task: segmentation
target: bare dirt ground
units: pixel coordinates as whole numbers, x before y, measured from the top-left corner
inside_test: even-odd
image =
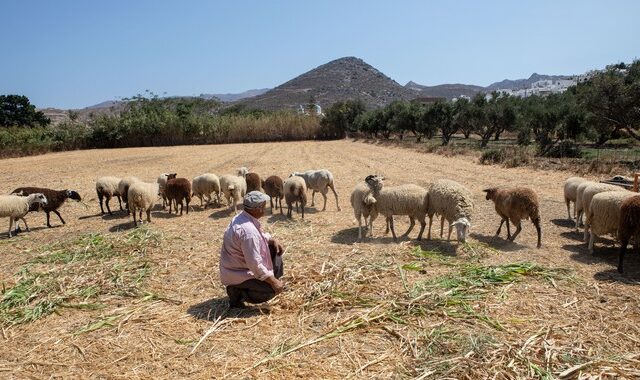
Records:
[[[7,239],[5,218],[0,229],[0,281],[3,287],[0,374],[2,378],[363,378],[590,378],[640,378],[640,303],[639,299],[640,255],[629,253],[624,275],[616,274],[617,252],[610,240],[599,240],[596,255],[588,254],[579,234],[571,230],[562,196],[562,182],[573,173],[478,165],[472,158],[417,153],[410,150],[344,140],[331,142],[304,142],[77,151],[1,160],[2,194],[26,185],[73,189],[81,192],[88,207],[71,202],[60,209],[68,224],[62,226],[52,214],[53,229],[46,228],[44,214],[28,214],[32,232]],[[278,214],[265,216],[263,226],[286,245],[284,281],[289,289],[263,307],[229,311],[217,271],[222,234],[232,215],[224,207],[202,210],[197,199],[189,215],[171,216],[156,207],[151,225],[140,230],[155,237],[141,242],[124,212],[101,217],[94,187],[96,177],[133,175],[152,182],[160,172],[175,171],[187,179],[206,172],[228,174],[243,165],[265,177],[274,173],[284,177],[296,169],[327,168],[334,173],[342,211],[338,212],[332,195],[322,213],[322,197],[316,195],[316,208],[308,207],[304,222],[297,213],[290,222]],[[470,242],[465,245],[440,240],[435,230],[433,241],[394,240],[383,235],[384,223],[380,218],[374,226],[375,239],[357,243],[357,226],[348,200],[352,187],[370,173],[385,174],[388,185],[411,183],[425,186],[436,178],[452,178],[472,189],[476,205]],[[527,221],[515,244],[494,236],[499,220],[491,202],[484,200],[483,188],[496,185],[523,185],[532,187],[541,196],[543,248],[535,249],[535,228]],[[9,296],[42,283],[44,278],[54,281],[44,294],[31,293],[21,307],[10,304]],[[66,297],[51,312],[33,311],[36,301],[62,294]],[[403,232],[408,221],[397,217],[397,231]],[[65,249],[76,252],[72,259],[60,261]],[[17,318],[42,312],[33,322]]]

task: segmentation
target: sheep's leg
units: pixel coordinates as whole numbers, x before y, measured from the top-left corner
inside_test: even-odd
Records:
[[[273,199],[271,196],[270,201],[270,207],[271,213],[273,216]],[[277,205],[277,201],[276,199],[276,203]]]
[[[135,210],[132,210],[132,214],[134,225],[134,227],[137,227],[137,221],[136,217],[137,217]]]
[[[498,230],[497,230],[495,235],[498,236],[500,235],[501,231],[501,229],[506,219],[504,218],[502,218],[499,226]]]
[[[24,223],[25,227],[25,231],[30,232],[30,229],[25,219],[23,218],[25,217],[20,217],[19,219]],[[17,220],[16,218],[16,224],[17,222],[18,218]]]
[[[511,240],[510,226],[510,222],[508,218],[504,219],[506,220],[507,234],[507,239]]]
[[[180,217],[181,215],[182,217],[184,208],[183,201],[181,198],[179,205],[180,203]],[[176,212],[177,210],[177,204],[176,205]],[[177,200],[175,201],[177,202]]]
[[[358,240],[362,240],[362,224],[361,215],[359,214],[355,216],[358,222]],[[365,225],[366,223],[366,218],[365,220]]]
[[[426,226],[426,221],[424,217],[420,220],[420,222],[421,226],[419,234],[417,239],[418,241],[422,240],[422,236],[425,228]]]
[[[337,192],[336,191],[334,187],[334,185],[333,183],[329,185],[329,186],[334,194],[336,199],[337,210],[340,211],[341,211],[341,209],[339,205]]]
[[[293,207],[292,203],[287,202],[288,209],[287,216],[289,218],[293,217],[292,216],[292,213]]]
[[[110,208],[109,204],[111,197],[112,196],[106,195],[105,198],[105,204],[109,215],[112,215],[112,212]]]
[[[189,207],[190,201],[187,197],[187,199],[185,199],[186,207],[186,213],[188,216],[189,212]]]
[[[312,192],[312,202],[311,207],[314,207],[315,205],[315,195],[316,191],[314,189]]]
[[[523,222],[519,221],[517,222],[519,223],[514,223],[516,226],[516,230],[513,235],[508,239],[513,242],[521,231],[522,230],[521,223]],[[506,222],[508,223],[508,221]],[[506,225],[508,226],[508,224]]]
[[[117,197],[119,204],[121,212],[123,209],[122,204],[122,200],[120,195],[115,196]]]
[[[393,216],[389,216],[391,217],[387,217],[387,221],[390,227],[394,241],[397,241],[397,238],[395,233],[394,226]]]
[[[589,237],[589,233],[590,227],[589,225],[585,223],[584,227],[583,238],[583,242],[587,242]]]
[[[442,240],[443,236],[444,220],[445,220],[444,216],[441,216],[441,224],[440,237]]]
[[[50,213],[49,211],[45,211],[46,215],[47,223],[47,227],[51,228],[50,219]]]
[[[429,224],[427,240],[431,240],[431,227],[432,229],[433,216],[429,216]]]
[[[452,227],[450,223],[448,223],[449,225],[448,232],[448,236],[447,241],[450,241],[451,239]]]
[[[322,211],[325,211],[326,207],[327,200],[326,191],[325,189],[325,192],[321,192],[322,197],[323,195],[324,203]]]
[[[172,212],[172,200],[170,199],[168,199],[169,213],[170,215]]]
[[[588,246],[588,250],[592,255],[594,252],[594,243],[596,236],[593,232],[590,232],[590,234]]]
[[[147,216],[147,222],[150,223],[151,223],[151,208],[147,208],[146,212]]]
[[[571,201],[569,199],[565,199],[567,210],[568,216],[568,220],[573,220],[573,219],[570,212],[570,205]]]
[[[59,218],[62,223],[62,224],[66,224],[66,223],[63,218],[62,218],[60,213],[56,210],[53,210],[53,211]]]
[[[621,239],[621,244],[619,258],[618,269],[617,267],[618,272],[622,274],[623,272],[623,262],[629,240],[628,238],[623,238],[625,239]]]
[[[12,237],[13,220],[13,216],[12,218],[10,215],[9,220],[10,221],[8,234],[9,238]]]
[[[280,211],[281,215],[283,214],[282,199],[283,198],[279,198]]]
[[[577,233],[581,224],[583,212],[584,211],[580,210],[577,215],[576,218],[575,227]]]
[[[303,221],[304,219],[304,213],[305,203],[304,205],[301,201],[300,204],[302,216]]]
[[[411,216],[409,217],[410,221],[410,225],[408,229],[402,236],[408,236],[411,231],[414,227],[415,225],[415,221],[414,217]]]
[[[104,197],[102,193],[98,191],[97,194],[100,205],[101,210],[101,214],[104,214],[103,201],[103,197]]]

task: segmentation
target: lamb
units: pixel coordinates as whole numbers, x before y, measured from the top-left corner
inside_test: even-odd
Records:
[[[129,205],[129,209],[133,217],[134,226],[137,226],[136,216],[136,212],[139,211],[139,220],[142,224],[142,214],[143,210],[146,211],[147,218],[147,222],[151,223],[151,211],[156,201],[160,196],[160,187],[159,183],[135,182],[129,186],[127,197]]]
[[[176,179],[177,173],[163,173],[157,178],[157,182],[159,185],[159,190],[162,197],[163,203],[163,211],[166,207],[167,201],[166,195],[164,193],[164,189],[168,180],[172,179]]]
[[[580,183],[587,181],[586,179],[579,177],[571,177],[566,179],[564,185],[564,197],[567,209],[568,214],[568,218],[571,222],[573,219],[570,212],[570,203],[574,201],[574,215],[575,213],[575,205],[577,194],[577,188]]]
[[[105,214],[103,206],[103,199],[105,199],[106,207],[110,216],[112,213],[109,206],[109,202],[114,195],[118,199],[121,211],[123,210],[122,205],[121,198],[121,194],[118,189],[118,185],[121,179],[116,177],[111,176],[107,176],[98,178],[96,182],[96,191],[100,204],[101,210],[101,214]]]
[[[72,199],[76,201],[81,201],[81,197],[78,192],[71,190],[54,190],[46,188],[32,187],[21,187],[13,190],[12,194],[27,196],[34,193],[39,193],[44,194],[47,200],[47,204],[41,208],[45,211],[47,219],[47,226],[51,229],[50,218],[50,213],[53,212],[58,216],[63,225],[66,223],[58,211],[58,208],[68,199]],[[32,204],[29,211],[37,211],[39,207],[37,204]]]
[[[596,237],[607,234],[612,234],[616,235],[619,225],[622,203],[627,199],[637,194],[629,191],[611,191],[597,194],[593,196],[589,207],[589,211],[586,215],[585,226],[585,231],[589,228],[590,235],[588,249],[591,254],[595,251],[593,247]]]
[[[273,210],[274,200],[275,198],[276,209],[278,206],[278,202],[280,208],[281,216],[283,212],[282,207],[282,200],[284,197],[284,193],[283,180],[279,176],[273,175],[262,181],[261,185],[265,193],[270,196],[271,213],[273,214]]]
[[[247,186],[245,178],[241,174],[240,176],[228,175],[223,175],[219,178],[220,180],[220,187],[221,191],[227,200],[231,210],[232,207],[234,211],[237,211],[237,203],[242,200],[246,192],[246,186]]]
[[[312,207],[315,205],[314,200],[316,191],[317,192],[321,193],[324,199],[324,205],[322,211],[325,211],[326,207],[328,189],[330,188],[334,194],[336,199],[337,211],[342,211],[338,203],[338,196],[334,186],[334,179],[332,173],[327,170],[323,169],[321,170],[308,170],[302,173],[298,172],[294,172],[289,176],[298,176],[304,178],[307,188],[313,190],[312,197]]]
[[[640,243],[640,196],[636,195],[628,198],[623,201],[620,208],[620,214],[618,226],[618,239],[621,243],[618,270],[619,273],[623,273],[623,261],[630,238],[633,236],[636,246]]]
[[[590,210],[590,205],[593,197],[597,194],[604,192],[620,191],[624,191],[624,189],[618,186],[609,184],[599,183],[594,183],[593,185],[587,186],[583,193],[581,201],[582,211],[582,215],[588,215]],[[585,222],[584,230],[583,241],[587,242],[589,235],[589,227]]]
[[[182,200],[186,201],[186,205],[187,209],[186,213],[189,214],[189,204],[191,200],[192,189],[191,188],[191,184],[189,180],[185,178],[176,178],[167,181],[165,188],[165,194],[168,200],[169,204],[169,212],[171,215],[171,209],[172,201],[176,202],[175,203],[175,210],[177,215],[178,209],[178,204],[180,204],[180,215],[183,215],[184,205]]]
[[[500,236],[501,228],[505,221],[507,226],[507,239],[513,242],[521,230],[521,220],[530,218],[537,230],[537,248],[541,247],[540,207],[537,194],[531,189],[524,187],[514,187],[512,188],[490,188],[482,190],[486,193],[486,199],[494,202],[497,213],[502,218],[496,236]],[[518,228],[512,236],[510,233],[509,220]]]
[[[13,195],[0,195],[0,217],[9,217],[9,229],[8,234],[10,238],[12,235],[12,230],[14,221],[22,220],[25,225],[26,230],[29,231],[29,227],[24,217],[29,211],[32,206],[37,203],[46,206],[47,204],[47,200],[44,194],[40,193],[33,193],[27,196]]]
[[[247,186],[246,192],[257,191],[263,191],[261,185],[261,180],[260,176],[256,173],[251,172],[246,174],[245,178]]]
[[[293,204],[296,203],[296,210],[298,207],[298,203],[300,204],[301,208],[302,219],[304,219],[304,211],[306,204],[307,200],[306,195],[307,189],[306,184],[303,178],[295,176],[293,176],[286,179],[283,184],[284,197],[288,207],[287,217],[292,218],[292,212]]]
[[[377,209],[375,206],[376,201],[372,194],[371,190],[366,182],[361,182],[356,185],[351,193],[350,200],[354,213],[355,217],[358,222],[358,239],[362,241],[362,217],[364,217],[365,225],[371,237],[373,235],[371,219],[375,220],[378,214]]]
[[[376,212],[384,216],[391,230],[394,240],[397,241],[393,220],[393,215],[407,215],[410,219],[410,225],[408,229],[402,236],[408,236],[415,225],[415,218],[420,222],[421,228],[417,239],[421,240],[426,224],[425,219],[428,208],[428,191],[422,187],[412,184],[383,188],[383,178],[375,175],[368,175],[365,180],[370,189],[375,200]],[[371,224],[375,218],[371,218]]]
[[[118,184],[118,191],[122,198],[126,206],[127,210],[127,214],[129,214],[128,203],[128,189],[133,182],[138,182],[140,181],[137,177],[129,176],[128,177],[122,178]]]
[[[200,199],[202,208],[203,204],[203,198],[207,199],[204,205],[205,210],[212,200],[211,194],[215,193],[218,204],[220,203],[220,181],[217,175],[210,173],[206,173],[196,177],[192,179],[192,197],[196,196]]]
[[[452,180],[443,179],[438,180],[431,184],[428,191],[428,206],[429,224],[428,239],[431,239],[431,228],[434,214],[441,215],[441,226],[440,237],[442,238],[443,232],[444,220],[446,219],[449,225],[448,240],[449,242],[453,226],[456,226],[457,240],[461,242],[466,242],[467,233],[471,226],[470,221],[474,206],[472,192],[462,185]]]

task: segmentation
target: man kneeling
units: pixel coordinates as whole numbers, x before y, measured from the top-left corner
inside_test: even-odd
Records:
[[[284,283],[278,279],[283,275],[283,264],[282,259],[283,247],[267,233],[263,233],[259,220],[265,213],[266,202],[270,200],[270,196],[258,191],[253,191],[246,194],[243,201],[244,211],[234,217],[224,233],[220,262],[220,277],[229,297],[229,307],[234,308],[244,307],[243,301],[251,303],[260,303],[268,301],[283,290]]]

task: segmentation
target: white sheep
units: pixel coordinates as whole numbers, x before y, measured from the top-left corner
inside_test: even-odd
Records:
[[[118,189],[118,185],[121,179],[117,177],[109,176],[104,176],[106,177],[101,177],[96,180],[96,191],[99,201],[101,209],[101,213],[104,214],[103,199],[105,199],[106,207],[109,214],[111,215],[112,213],[109,206],[109,203],[112,197],[117,197],[121,211],[123,210],[122,205],[121,198],[121,194]]]
[[[292,212],[293,204],[296,203],[296,209],[298,209],[298,203],[301,207],[302,220],[304,217],[304,209],[305,209],[307,200],[306,195],[307,189],[306,184],[303,178],[297,176],[293,176],[286,179],[283,184],[283,189],[285,201],[288,207],[287,217],[292,218]]]
[[[588,249],[591,254],[594,251],[593,246],[596,237],[608,234],[612,234],[617,237],[622,203],[627,199],[638,194],[630,191],[610,191],[601,193],[595,194],[591,200],[588,213],[586,213],[585,230],[590,230],[590,236],[588,245]]]
[[[232,207],[235,213],[237,210],[237,203],[242,200],[246,192],[246,180],[242,176],[228,175],[223,175],[219,177],[220,185],[220,189],[223,194],[227,200],[231,210]]]
[[[597,182],[587,181],[579,183],[576,189],[576,199],[574,207],[575,225],[576,233],[578,230],[580,225],[582,224],[584,211],[583,200],[584,192],[586,188],[592,185],[598,184]]]
[[[45,205],[47,204],[47,198],[41,193],[34,193],[27,196],[11,195],[0,195],[0,217],[9,217],[9,229],[8,234],[11,238],[14,221],[22,220],[27,231],[29,231],[29,227],[24,217],[29,211],[33,204],[38,203]]]
[[[450,240],[453,225],[456,227],[457,237],[457,241],[466,242],[467,233],[471,226],[470,221],[474,206],[473,199],[471,191],[457,182],[445,179],[441,179],[432,183],[428,191],[428,208],[429,222],[428,239],[431,239],[431,228],[434,214],[441,215],[441,226],[440,237],[442,238],[443,232],[444,220],[446,219],[449,225],[448,236],[448,240]]]
[[[377,210],[375,206],[376,201],[372,194],[370,187],[368,186],[366,182],[361,182],[356,185],[351,193],[350,200],[354,213],[355,217],[358,222],[358,239],[362,240],[362,217],[364,217],[365,226],[367,229],[370,236],[372,236],[372,226],[371,219],[375,219],[377,216]]]
[[[128,214],[130,210],[128,208],[128,189],[132,183],[141,181],[136,177],[132,176],[130,176],[122,178],[118,184],[118,192],[120,193],[123,200],[127,208],[127,214]]]
[[[590,210],[590,205],[592,200],[595,195],[600,193],[607,192],[613,192],[624,191],[624,189],[618,186],[609,184],[601,183],[595,183],[586,187],[583,192],[581,201],[582,211],[582,215],[588,215]],[[589,237],[589,228],[585,221],[583,240],[585,242],[587,242]]]
[[[217,175],[210,173],[206,173],[195,177],[192,181],[192,190],[193,196],[197,196],[201,202],[201,208],[203,205],[203,198],[206,199],[206,204],[204,204],[204,208],[206,208],[212,200],[212,194],[213,192],[216,196],[219,205],[221,197],[220,192],[220,181]]]
[[[415,225],[415,218],[420,222],[421,228],[417,239],[421,240],[426,224],[425,218],[427,213],[428,203],[428,191],[422,187],[412,184],[389,187],[383,187],[383,178],[372,175],[366,177],[365,181],[371,190],[375,201],[376,212],[384,216],[391,230],[394,240],[397,240],[394,228],[393,215],[407,215],[410,219],[410,225],[408,229],[402,236],[408,236]]]
[[[159,190],[162,197],[163,202],[162,206],[164,211],[165,208],[168,203],[168,201],[164,192],[166,185],[167,181],[171,179],[175,179],[177,177],[177,173],[163,173],[157,178],[157,182],[159,185]]]
[[[142,224],[142,214],[143,210],[146,211],[147,218],[147,222],[151,223],[151,210],[160,196],[159,183],[148,183],[139,181],[131,184],[128,189],[128,194],[127,194],[129,209],[133,217],[134,226],[137,226],[136,217],[136,211],[139,211],[139,220]]]
[[[297,176],[302,177],[305,181],[307,188],[313,190],[312,195],[312,201],[311,206],[315,206],[314,200],[316,191],[317,192],[321,193],[324,199],[324,205],[322,211],[326,210],[327,197],[328,189],[330,188],[334,194],[336,199],[337,210],[341,211],[338,200],[338,195],[334,186],[334,179],[332,173],[324,168],[320,170],[308,170],[304,172],[294,172],[289,176]]]
[[[566,179],[564,185],[564,197],[567,209],[568,217],[569,221],[573,220],[570,210],[570,203],[574,201],[574,215],[575,213],[575,205],[577,194],[577,188],[580,183],[587,181],[586,179],[579,177],[571,177]]]

